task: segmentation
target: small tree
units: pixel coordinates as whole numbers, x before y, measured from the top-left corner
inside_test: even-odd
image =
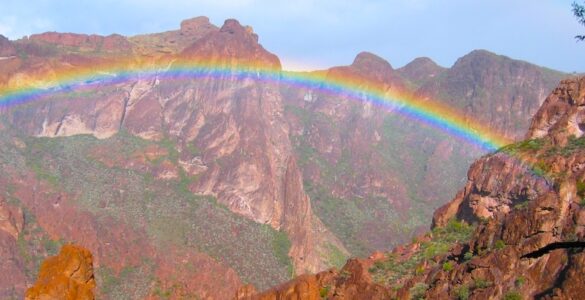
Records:
[[[578,19],[579,23],[585,26],[585,5],[581,5],[576,2],[572,2],[572,9],[575,16]],[[579,35],[575,36],[576,39],[581,41],[585,40],[585,35]]]

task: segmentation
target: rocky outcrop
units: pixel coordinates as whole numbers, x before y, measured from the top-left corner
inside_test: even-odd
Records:
[[[541,108],[534,117],[526,137],[528,139],[542,138],[548,136],[552,138],[554,142],[561,145],[565,145],[570,137],[578,138],[584,135],[585,127],[585,78],[578,79],[570,79],[562,81],[561,83],[544,102]]]
[[[34,286],[28,289],[25,296],[26,300],[57,299],[68,299],[91,300],[95,299],[94,293],[95,283],[93,268],[93,259],[92,255],[87,249],[73,245],[64,245],[57,256],[51,257],[45,260],[41,267],[37,281]]]
[[[437,77],[447,70],[447,69],[437,65],[434,61],[427,57],[420,57],[415,59],[411,62],[396,70],[400,75],[415,85],[419,86]]]
[[[29,41],[49,44],[62,47],[77,48],[78,51],[123,52],[129,52],[133,48],[126,38],[118,34],[114,34],[107,36],[91,35],[68,33],[46,32],[48,33],[34,34],[29,37]]]
[[[568,273],[583,276],[575,266],[580,264],[584,256],[585,238],[581,216],[585,213],[582,188],[585,171],[582,166],[585,159],[585,151],[579,139],[573,136],[579,134],[568,119],[574,118],[584,94],[579,88],[585,78],[565,80],[550,95],[534,118],[527,137],[539,140],[530,140],[506,147],[498,153],[483,157],[470,168],[468,183],[453,201],[436,211],[433,226],[445,226],[447,219],[456,218],[479,224],[468,245],[468,261],[462,259],[463,253],[444,257],[440,263],[451,262],[455,267],[450,270],[435,270],[421,278],[428,286],[427,297],[453,297],[464,288],[474,298],[497,298],[514,293],[532,297],[567,299],[577,298],[585,291],[573,282]]]
[[[181,57],[196,62],[200,61],[205,65],[210,64],[216,67],[224,67],[236,69],[248,68],[281,70],[281,66],[280,61],[277,56],[265,50],[258,42],[258,37],[250,26],[243,26],[236,20],[228,18],[218,32],[207,35],[182,51]]]
[[[179,53],[199,39],[210,33],[220,30],[216,26],[210,23],[209,18],[201,16],[182,21],[179,30],[173,30],[165,32],[141,35],[129,37],[130,42],[133,44],[135,53],[148,57],[158,57],[166,55]]]

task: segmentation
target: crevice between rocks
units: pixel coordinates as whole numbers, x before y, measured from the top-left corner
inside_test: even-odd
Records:
[[[581,248],[585,248],[585,241],[572,241],[568,242],[557,242],[549,244],[535,251],[526,254],[520,257],[523,258],[537,258],[542,256],[554,250],[559,249],[568,249]]]

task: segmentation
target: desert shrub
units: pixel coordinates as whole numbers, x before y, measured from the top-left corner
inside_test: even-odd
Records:
[[[420,300],[425,299],[425,294],[429,287],[427,284],[420,282],[414,285],[409,291],[411,300]]]
[[[520,276],[516,278],[515,283],[515,284],[517,287],[521,287],[525,282],[525,278],[524,276]]]
[[[469,287],[466,285],[462,285],[455,289],[455,295],[458,300],[466,300],[469,298],[470,292]]]
[[[321,287],[319,293],[321,298],[326,298],[327,294],[328,295],[330,288],[330,286],[323,286],[325,287]]]
[[[448,262],[443,263],[442,269],[444,269],[442,270],[448,272],[453,270],[454,266],[452,262],[448,261]]]
[[[480,289],[488,288],[489,287],[493,285],[493,283],[492,282],[482,278],[479,278],[474,280],[474,287]]]
[[[510,291],[505,294],[503,299],[506,300],[521,300],[523,299],[521,294],[519,292],[515,291]]]

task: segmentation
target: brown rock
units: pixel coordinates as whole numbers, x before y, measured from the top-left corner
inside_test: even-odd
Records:
[[[40,34],[34,34],[29,37],[29,41],[52,44],[54,45],[68,47],[78,47],[79,50],[86,51],[123,52],[128,52],[133,48],[126,38],[118,34],[114,34],[107,36],[91,35],[68,33],[47,32]]]
[[[87,249],[77,246],[68,244],[62,247],[60,253],[56,256],[46,259],[41,266],[36,284],[27,290],[25,297],[26,300],[57,299],[63,299],[94,300],[94,294],[95,282],[93,270],[93,259],[91,254]]]
[[[569,136],[582,137],[585,131],[585,111],[582,109],[585,104],[585,78],[564,79],[559,86],[547,98],[538,112],[534,117],[531,125],[526,137],[528,139],[540,138],[549,135],[556,144],[565,145]]]

